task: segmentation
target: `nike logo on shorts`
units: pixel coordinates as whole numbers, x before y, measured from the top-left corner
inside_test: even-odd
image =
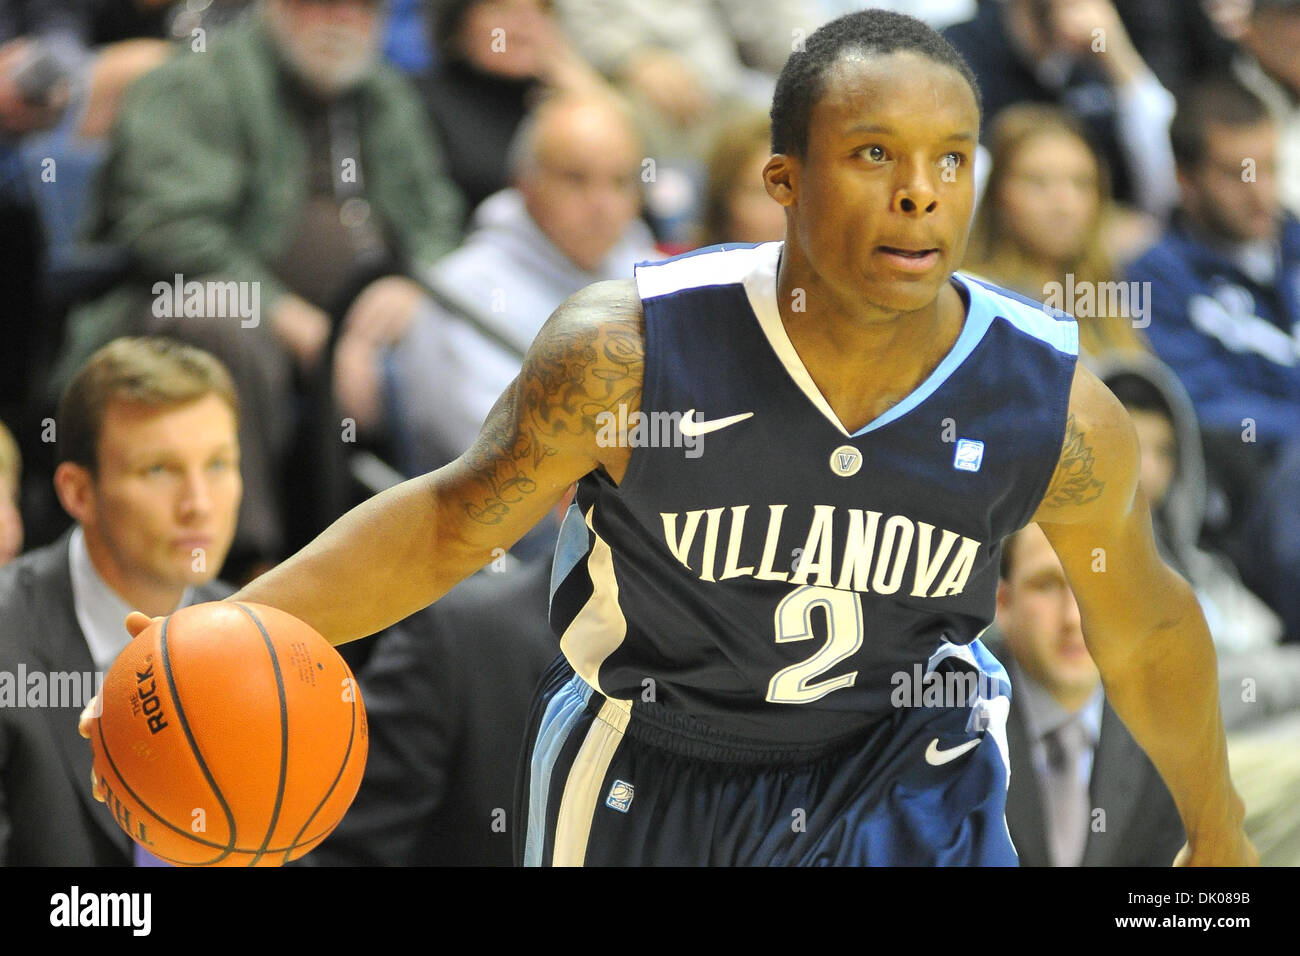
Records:
[[[683,416],[680,423],[680,430],[683,436],[692,437],[699,436],[728,427],[753,416],[753,411],[707,421],[700,421],[695,419],[695,409],[691,408]]]
[[[938,745],[939,741],[936,736],[930,743],[925,753],[926,762],[933,766],[941,766],[953,760],[979,745],[981,738],[968,741],[959,746],[940,751]]]

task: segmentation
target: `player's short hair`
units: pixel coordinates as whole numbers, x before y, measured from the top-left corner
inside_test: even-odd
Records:
[[[119,338],[100,348],[72,378],[61,397],[56,417],[58,460],[82,465],[93,473],[98,469],[97,448],[104,417],[111,401],[129,402],[165,410],[215,394],[228,406],[238,422],[239,404],[233,379],[223,364],[206,351],[163,337]]]
[[[1219,73],[1208,77],[1193,85],[1179,100],[1169,133],[1173,155],[1178,169],[1189,170],[1198,168],[1207,151],[1207,129],[1211,124],[1232,127],[1252,126],[1269,119],[1270,115],[1264,102],[1231,74]]]
[[[803,49],[791,53],[778,77],[771,108],[772,152],[802,157],[806,154],[811,112],[823,94],[825,73],[845,54],[856,50],[871,55],[886,55],[897,52],[915,52],[954,69],[967,81],[975,96],[977,107],[982,110],[982,98],[975,76],[960,54],[944,37],[922,21],[906,15],[877,9],[870,9],[847,14],[824,24],[807,38]]]
[[[0,424],[0,476],[10,476],[16,494],[20,486],[22,461],[19,447],[12,434],[2,421]]]

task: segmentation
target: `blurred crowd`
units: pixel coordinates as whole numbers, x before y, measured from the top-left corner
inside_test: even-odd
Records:
[[[291,553],[364,496],[456,458],[469,444],[551,310],[589,282],[629,276],[635,263],[707,245],[781,240],[785,218],[760,178],[770,145],[767,113],[777,70],[819,24],[865,4],[838,0],[129,0],[0,0],[0,564],[63,538],[76,516],[53,478],[61,462],[59,398],[100,348],[123,336],[165,336],[216,356],[234,384],[242,491],[232,539],[208,575],[239,584]],[[1300,713],[1300,229],[1300,0],[897,0],[873,4],[918,16],[942,31],[975,70],[985,106],[976,175],[981,191],[963,270],[1079,319],[1081,355],[1131,413],[1141,446],[1143,483],[1163,556],[1195,586],[1220,653],[1225,721],[1243,731]],[[437,669],[424,656],[475,629],[524,645],[512,670],[525,689],[557,649],[545,626],[547,566],[558,524],[548,521],[445,602],[354,652],[373,710],[375,787],[407,798],[356,804],[353,836],[312,856],[374,862],[434,862],[422,828],[436,811],[444,834],[480,824],[513,774],[469,764],[460,772],[482,782],[482,798],[449,785],[447,722],[419,709]],[[521,711],[463,753],[506,749]],[[490,862],[508,862],[507,838],[492,829]],[[479,674],[484,665],[467,657],[454,673]]]

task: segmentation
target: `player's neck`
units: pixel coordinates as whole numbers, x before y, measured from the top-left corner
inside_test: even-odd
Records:
[[[965,306],[958,292],[947,282],[934,302],[917,311],[888,314],[860,303],[849,304],[814,281],[805,282],[796,274],[786,275],[783,269],[778,276],[778,306],[788,337],[812,378],[845,427],[853,431],[873,420],[920,385],[951,350],[965,322]],[[805,291],[801,304],[793,293],[796,287]]]

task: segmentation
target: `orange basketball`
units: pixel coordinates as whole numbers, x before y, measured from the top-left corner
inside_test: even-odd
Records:
[[[214,602],[185,607],[140,633],[115,660],[101,689],[102,715],[91,733],[95,776],[108,790],[107,802],[119,824],[140,845],[166,862],[184,865],[277,866],[308,853],[336,827],[359,789],[368,750],[368,732],[363,704],[353,676],[343,659],[314,629],[286,612],[258,604]]]

